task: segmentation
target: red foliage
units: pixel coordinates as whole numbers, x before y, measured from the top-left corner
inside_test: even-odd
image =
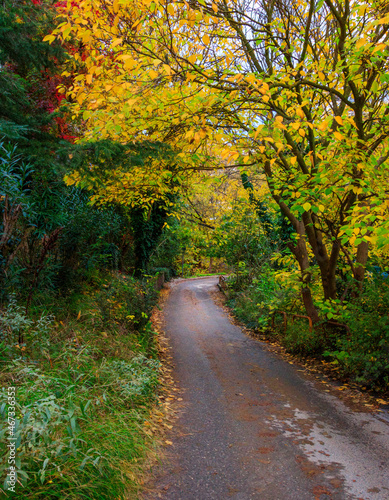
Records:
[[[32,108],[38,113],[58,113],[54,118],[50,125],[44,127],[45,131],[54,132],[59,138],[73,143],[77,137],[72,133],[71,122],[67,118],[65,113],[59,114],[58,112],[61,104],[65,96],[57,90],[59,85],[69,86],[73,77],[64,77],[58,72],[45,69],[40,72],[29,76],[29,81],[31,86],[29,95]],[[60,13],[62,11],[67,8],[67,0],[61,0],[50,6],[46,3],[42,4],[42,0],[30,0],[34,5],[39,6],[42,10],[49,9],[53,9]],[[73,54],[81,49],[69,44],[66,48],[69,54]],[[78,7],[78,3],[74,0],[71,4],[72,7]],[[11,70],[17,74],[16,67]],[[53,121],[55,125],[53,129]]]

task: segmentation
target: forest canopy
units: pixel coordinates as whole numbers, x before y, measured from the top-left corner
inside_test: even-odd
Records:
[[[118,1],[96,2],[87,0],[76,5],[68,3],[61,14],[65,19],[54,33],[46,37],[47,41],[75,39],[83,45],[86,55],[83,60],[75,53],[76,74],[72,87],[65,89],[73,114],[85,123],[85,140],[103,137],[121,141],[157,140],[172,146],[188,165],[198,169],[214,165],[235,166],[247,171],[263,173],[273,200],[294,228],[295,238],[289,244],[307,286],[303,290],[305,307],[314,320],[318,319],[309,288],[311,254],[319,267],[324,297],[331,300],[337,298],[336,271],[340,254],[347,260],[349,271],[357,283],[363,283],[369,245],[388,248],[387,196],[388,122],[388,65],[387,50],[389,11],[385,3],[378,1],[368,5],[350,1],[280,0],[269,2],[212,2]]]

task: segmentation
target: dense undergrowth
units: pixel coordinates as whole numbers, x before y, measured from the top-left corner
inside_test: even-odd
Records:
[[[62,298],[58,295],[37,295],[28,317],[12,296],[10,303],[0,311],[1,340],[0,351],[2,388],[1,397],[1,456],[0,467],[3,489],[9,468],[10,454],[6,439],[9,435],[8,421],[7,387],[15,387],[16,417],[14,432],[16,452],[15,468],[17,472],[15,492],[1,490],[0,497],[38,499],[102,499],[135,498],[144,459],[153,447],[153,441],[142,426],[156,398],[159,364],[149,316],[157,295],[153,279],[138,280],[118,273],[96,275],[81,290]]]
[[[271,340],[277,340],[291,353],[307,358],[317,358],[331,365],[331,370],[337,373],[340,378],[345,378],[358,384],[362,387],[376,391],[385,392],[389,390],[389,317],[387,313],[389,309],[389,282],[370,273],[363,292],[357,297],[341,301],[317,301],[323,320],[310,329],[307,318],[292,317],[294,314],[305,315],[296,271],[284,269],[275,269],[267,264],[254,272],[242,266],[239,272],[232,275],[227,283],[227,291],[229,302],[239,320],[258,331],[265,337]],[[284,314],[279,311],[286,312],[287,328],[284,327]],[[272,327],[272,315],[275,321]]]

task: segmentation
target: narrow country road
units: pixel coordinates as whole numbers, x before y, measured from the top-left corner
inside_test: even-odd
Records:
[[[172,500],[338,500],[342,499],[389,500],[389,426],[385,419],[363,412],[354,412],[338,399],[323,390],[323,384],[317,383],[277,355],[270,352],[259,342],[250,338],[230,322],[224,311],[213,302],[211,292],[216,291],[217,279],[212,277],[178,282],[174,283],[164,311],[165,330],[171,344],[175,374],[181,391],[182,407],[169,439],[173,442],[145,498]]]

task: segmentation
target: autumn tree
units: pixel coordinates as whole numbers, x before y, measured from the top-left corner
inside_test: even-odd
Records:
[[[77,9],[68,7],[67,18],[47,40],[75,38],[87,46],[89,55],[68,94],[75,116],[82,116],[87,126],[86,138],[107,137],[122,140],[158,140],[181,150],[188,165],[211,167],[215,162],[263,172],[274,201],[294,228],[295,238],[288,243],[301,271],[303,301],[309,315],[317,322],[318,315],[310,289],[312,261],[319,265],[324,299],[337,297],[336,272],[339,254],[345,255],[355,283],[363,283],[369,244],[387,245],[387,216],[388,102],[388,67],[389,7],[386,2],[375,0],[370,5],[342,0],[335,3],[331,0],[211,1],[118,0],[94,2],[86,0]]]

